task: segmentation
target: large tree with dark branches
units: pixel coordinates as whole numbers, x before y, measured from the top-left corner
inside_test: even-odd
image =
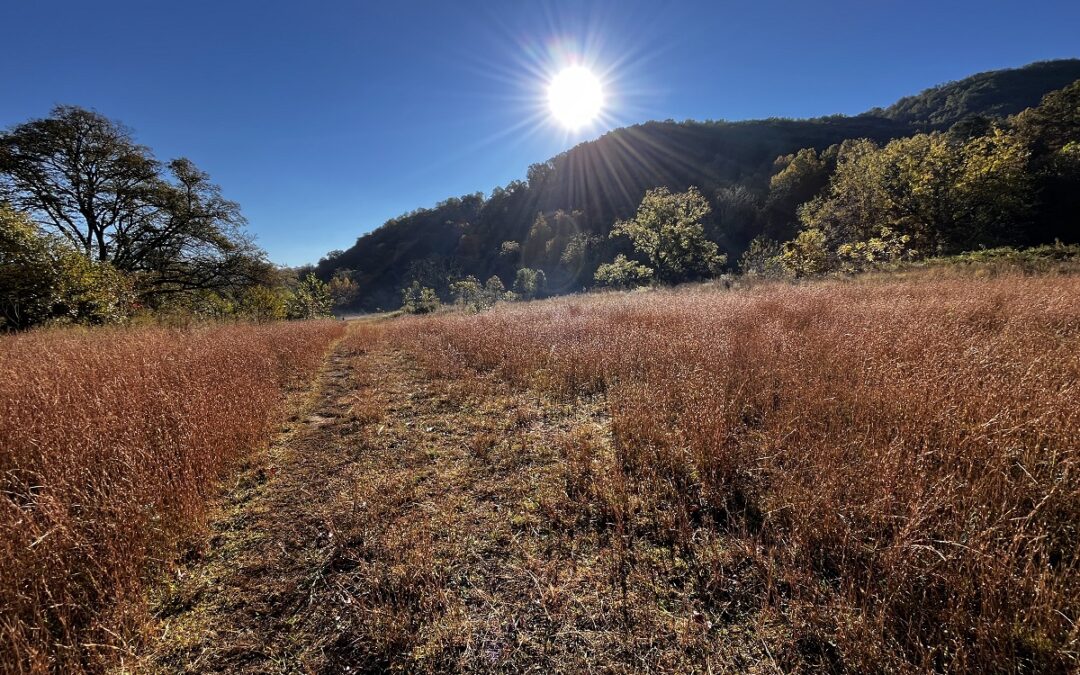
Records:
[[[178,159],[162,165],[145,146],[137,144],[126,127],[98,113],[73,106],[57,106],[47,118],[28,121],[0,135],[0,198],[31,215],[42,228],[60,234],[92,259],[110,263],[119,270],[134,275],[148,296],[200,289],[220,290],[264,279],[271,269],[264,255],[244,232],[244,221],[237,204],[223,198],[219,188],[187,159]]]

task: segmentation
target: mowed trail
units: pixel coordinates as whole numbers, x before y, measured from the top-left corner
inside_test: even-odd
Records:
[[[432,377],[415,356],[383,339],[378,323],[358,322],[330,356],[309,403],[272,447],[230,488],[202,553],[192,555],[158,605],[158,627],[145,658],[125,671],[195,673],[584,671],[774,670],[752,609],[730,607],[723,627],[703,620],[694,599],[680,593],[678,560],[661,549],[638,551],[604,513],[582,514],[569,494],[580,488],[582,465],[573,448],[602,452],[610,441],[603,399],[558,403],[513,389],[489,376],[471,373],[450,378]]]

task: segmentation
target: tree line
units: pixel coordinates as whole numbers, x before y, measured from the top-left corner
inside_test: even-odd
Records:
[[[795,208],[798,231],[792,239],[780,245],[764,236],[754,241],[742,259],[741,271],[762,275],[785,274],[803,276],[832,271],[857,271],[877,265],[1004,246],[1026,246],[1057,241],[1077,242],[1080,233],[1080,86],[1080,81],[1044,97],[1041,104],[1002,121],[981,120],[954,125],[949,131],[924,133],[878,145],[864,139],[848,141],[818,153],[808,149],[781,160],[782,168],[773,178],[770,198],[781,202],[793,192],[807,195],[806,185],[822,188]]]

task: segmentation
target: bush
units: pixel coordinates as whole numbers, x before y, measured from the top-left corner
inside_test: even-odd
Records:
[[[129,279],[108,264],[92,261],[59,238],[41,234],[28,218],[0,204],[0,328],[19,329],[47,323],[103,324],[120,321],[127,317],[132,308],[132,286]]]
[[[285,289],[262,286],[253,286],[241,292],[235,311],[242,317],[256,321],[265,322],[285,319],[288,313],[289,295]]]
[[[513,289],[517,296],[525,300],[533,299],[543,292],[546,285],[546,274],[541,270],[526,268],[517,269]]]
[[[1027,274],[1060,271],[1075,271],[1080,264],[1080,244],[1068,244],[1056,243],[1024,249],[1018,249],[1007,247],[979,250],[945,258],[934,259],[927,261],[927,266],[938,266],[943,265],[973,267],[988,269],[1000,269],[1004,271],[1020,271]]]
[[[795,239],[784,244],[784,249],[780,259],[787,273],[799,277],[804,277],[822,274],[834,268],[834,257],[827,247],[827,241],[825,233],[821,230],[816,228],[808,228],[799,232]]]
[[[784,277],[786,272],[782,257],[783,249],[780,244],[764,236],[760,236],[752,240],[747,250],[740,259],[740,271],[745,275],[751,277],[774,279]]]
[[[654,273],[652,269],[638,262],[627,259],[624,255],[618,254],[613,262],[600,265],[597,269],[594,278],[598,285],[615,288],[629,288],[650,284],[654,277]]]
[[[917,252],[909,247],[911,239],[910,235],[898,233],[888,227],[881,227],[878,235],[869,238],[868,240],[842,244],[837,248],[836,256],[840,270],[846,272],[860,272],[917,258]]]
[[[480,311],[487,306],[485,301],[484,290],[482,285],[476,277],[470,275],[462,279],[455,281],[450,284],[450,289],[456,303],[461,306],[476,312]]]
[[[328,285],[309,273],[297,286],[293,291],[286,304],[286,315],[288,319],[301,320],[330,317],[333,302]]]
[[[435,311],[439,308],[440,303],[434,289],[422,286],[419,281],[414,281],[410,286],[402,290],[403,303],[402,308],[406,313],[415,314],[427,314]]]

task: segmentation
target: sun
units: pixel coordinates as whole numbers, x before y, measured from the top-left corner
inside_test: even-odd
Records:
[[[582,66],[570,66],[557,73],[551,81],[548,88],[548,100],[551,113],[559,123],[572,131],[587,125],[596,119],[601,112],[604,104],[604,94],[601,82],[590,70]]]

